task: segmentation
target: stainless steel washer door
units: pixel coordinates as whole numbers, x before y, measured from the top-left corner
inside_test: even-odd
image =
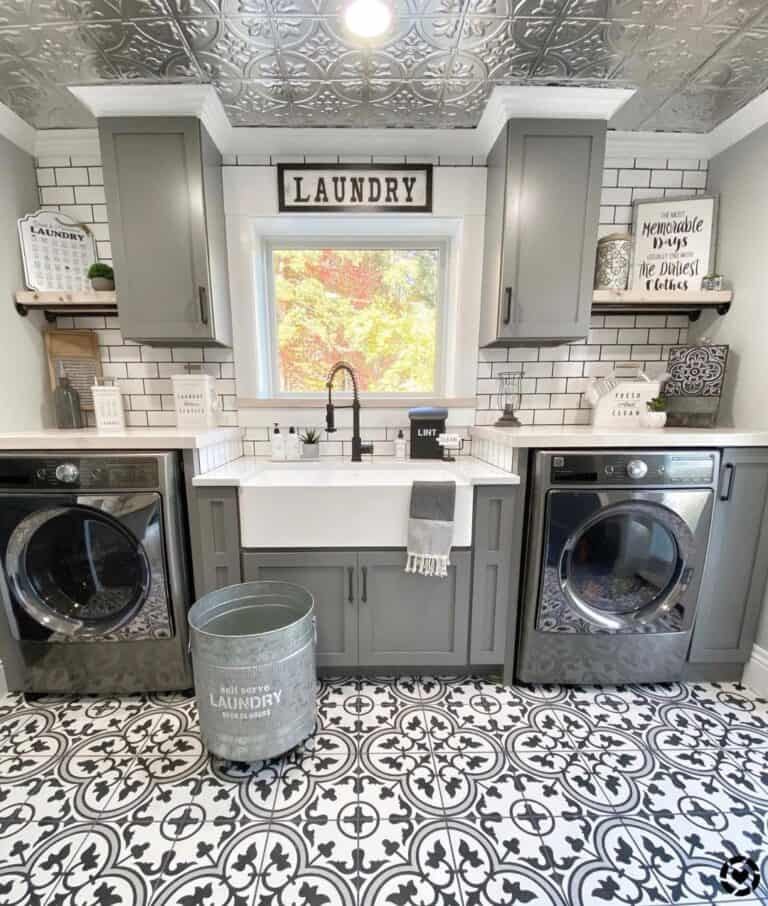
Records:
[[[608,630],[616,630],[648,622],[670,611],[686,589],[691,572],[687,564],[693,548],[693,537],[682,519],[667,509],[655,504],[634,502],[609,507],[579,526],[566,542],[559,563],[560,587],[575,610],[585,619]]]
[[[17,525],[9,540],[6,552],[6,573],[14,594],[26,613],[46,629],[69,636],[87,637],[98,636],[111,632],[131,621],[146,602],[152,585],[152,567],[146,551],[134,532],[156,516],[157,503],[153,496],[143,495],[145,508],[112,514],[103,499],[101,509],[82,503],[79,497],[75,503],[56,505],[32,512]],[[141,523],[129,528],[131,517]]]
[[[545,632],[593,634],[603,632],[635,633],[684,631],[691,625],[696,603],[686,593],[701,564],[706,545],[712,502],[712,490],[704,489],[630,491],[621,490],[554,489],[547,493],[536,629]]]

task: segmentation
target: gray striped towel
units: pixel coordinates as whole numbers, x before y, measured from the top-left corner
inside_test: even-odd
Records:
[[[446,577],[450,559],[450,553],[453,537],[456,487],[455,482],[426,482],[414,481],[412,488],[408,529],[408,556],[405,571],[426,576]]]

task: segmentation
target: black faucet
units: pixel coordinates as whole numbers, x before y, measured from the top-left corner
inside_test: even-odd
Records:
[[[329,372],[326,384],[328,391],[328,402],[326,408],[326,432],[331,433],[336,432],[335,421],[335,408],[352,408],[353,420],[352,453],[352,462],[362,462],[361,454],[373,454],[373,444],[362,444],[360,434],[360,404],[356,377],[352,368],[348,363],[341,361],[335,364]],[[350,376],[353,387],[353,401],[351,405],[333,407],[332,395],[333,383],[336,374],[342,370],[346,371]]]

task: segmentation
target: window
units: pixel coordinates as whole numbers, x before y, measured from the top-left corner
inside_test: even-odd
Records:
[[[316,238],[304,242],[277,240],[266,247],[269,302],[265,326],[270,336],[271,375],[274,395],[315,394],[324,392],[327,374],[336,361],[348,361],[356,372],[361,392],[376,394],[434,394],[440,391],[443,274],[446,251],[441,241],[428,241],[355,243],[347,241],[319,242]]]

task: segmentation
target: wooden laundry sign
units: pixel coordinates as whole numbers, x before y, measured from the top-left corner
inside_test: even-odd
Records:
[[[279,212],[346,212],[357,211],[365,213],[394,212],[430,213],[432,209],[432,165],[398,165],[332,164],[319,166],[308,164],[277,164]]]

